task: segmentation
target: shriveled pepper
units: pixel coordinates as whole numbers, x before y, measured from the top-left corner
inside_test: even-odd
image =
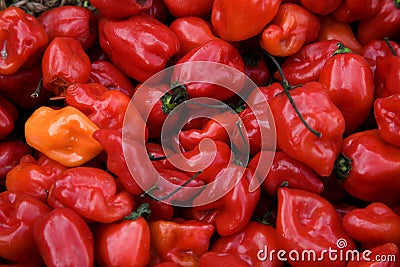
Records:
[[[8,173],[6,179],[6,186],[7,190],[24,192],[44,202],[47,202],[48,192],[59,175],[67,169],[66,167],[42,154],[41,153],[38,159],[36,159],[30,155],[26,155],[22,157],[18,165],[10,171]]]
[[[153,0],[122,0],[115,4],[110,2],[106,0],[91,0],[90,3],[92,5],[104,16],[108,18],[123,18],[131,16],[136,14],[141,13],[147,10],[152,6]]]
[[[0,26],[1,30],[0,37],[0,75],[10,75],[15,73],[22,67],[26,67],[31,66],[39,59],[48,43],[48,37],[41,23],[32,15],[28,14],[18,7],[11,6],[5,9],[0,12]]]
[[[207,252],[209,248],[210,239],[214,232],[214,227],[210,224],[192,220],[166,221],[161,220],[149,222],[151,237],[151,245],[152,257],[150,260],[150,266],[166,261],[170,261],[182,266],[196,266],[201,255]]]
[[[83,49],[81,43],[76,39],[69,37],[55,37],[52,42],[48,45],[44,53],[42,61],[43,83],[43,87],[48,90],[53,92],[57,95],[63,95],[63,93],[68,86],[75,83],[83,83],[87,82],[90,76],[91,69],[91,65],[89,57]]]
[[[168,27],[149,15],[143,14],[135,15],[125,20],[117,20],[101,19],[99,24],[100,40],[100,44],[103,49],[108,55],[113,63],[127,75],[141,82],[143,82],[162,69],[166,66],[169,59],[179,53],[180,46],[178,38]]]
[[[345,215],[342,222],[344,230],[355,240],[361,243],[364,248],[369,248],[388,243],[394,243],[400,246],[400,216],[396,214],[386,205],[382,203],[377,202],[369,204],[367,207],[360,209],[354,209]]]
[[[18,111],[16,107],[7,99],[1,95],[0,96],[0,140],[2,140],[3,139],[13,131],[15,126],[15,121],[17,120],[18,116]]]
[[[68,167],[78,166],[90,160],[99,154],[104,148],[91,136],[98,128],[87,116],[74,107],[68,106],[58,110],[43,106],[37,109],[28,119],[25,124],[25,137],[28,144],[41,152],[50,158]]]
[[[400,180],[398,174],[400,170],[400,148],[392,145],[384,141],[380,135],[378,129],[374,129],[355,133],[345,138],[343,141],[341,154],[336,161],[334,172],[337,178],[341,180],[346,191],[351,195],[363,200],[374,202],[382,202],[389,205],[399,203],[400,197],[398,193],[400,189]]]
[[[338,254],[341,253],[345,254],[348,250],[355,250],[356,247],[354,242],[343,229],[340,218],[335,209],[327,200],[320,196],[312,193],[301,190],[282,187],[278,192],[278,213],[276,225],[277,239],[278,247],[286,252],[286,258],[292,267],[309,266],[346,266],[346,259],[337,257],[333,259],[323,254],[329,249],[334,249]],[[291,251],[297,251],[300,256],[305,251],[314,251],[310,258],[300,258],[300,260],[289,256]],[[346,244],[344,247],[342,243]]]
[[[302,7],[302,6],[290,3],[286,3],[280,5],[277,13],[269,25],[263,30],[260,41],[260,46],[274,56],[279,56],[284,57],[292,55],[299,51],[304,45],[317,40],[320,27],[320,22],[316,16]]]
[[[374,114],[376,122],[378,127],[379,133],[383,140],[393,145],[400,147],[400,123],[399,119],[400,109],[400,94],[395,94],[390,96],[382,98],[377,98],[374,103]]]
[[[25,266],[41,266],[43,261],[36,244],[33,235],[33,226],[36,221],[50,212],[50,208],[45,204],[39,200],[32,197],[22,192],[14,191],[6,191],[1,193],[0,194],[0,257],[12,261],[19,263]]]
[[[93,235],[87,224],[79,215],[69,208],[57,208],[37,220],[34,227],[34,238],[45,263],[48,267],[63,266],[76,266],[89,267],[94,265],[94,240]]]
[[[20,140],[5,140],[0,143],[0,151],[2,152],[0,158],[0,180],[6,178],[6,175],[15,167],[19,164],[21,158],[26,155],[32,152],[32,149],[24,142]]]
[[[93,122],[100,128],[121,129],[124,122],[124,117],[131,99],[123,93],[115,90],[110,90],[98,83],[88,83],[84,84],[76,83],[69,86],[64,93],[66,103],[78,109],[86,115]]]
[[[48,204],[54,208],[59,207],[68,207],[76,212],[86,220],[107,223],[117,221],[130,214],[135,207],[133,196],[125,191],[117,191],[117,186],[114,178],[108,173],[102,169],[89,167],[76,167],[64,171],[56,180],[50,189],[48,197]]]
[[[42,13],[38,18],[39,22],[42,24],[49,39],[50,42],[56,37],[70,37],[76,39],[81,43],[82,47],[86,50],[90,48],[94,45],[98,34],[97,27],[97,22],[95,14],[87,8],[67,5],[52,8]]]

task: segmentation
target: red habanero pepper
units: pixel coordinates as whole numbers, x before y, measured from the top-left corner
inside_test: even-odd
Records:
[[[209,41],[217,38],[213,33],[210,26],[207,21],[201,18],[197,17],[183,17],[175,20],[171,23],[169,27],[175,34],[178,38],[180,43],[180,54],[184,55],[193,49],[198,47],[204,44]]]
[[[123,18],[138,14],[149,9],[154,1],[150,0],[120,0],[117,5],[106,0],[91,0],[90,3],[92,5],[98,10],[100,14],[108,18]]]
[[[214,39],[192,50],[180,59],[176,64],[200,61],[205,61],[224,64],[236,69],[239,71],[244,72],[244,63],[240,54],[236,48],[227,42],[220,39]],[[197,75],[201,75],[205,76],[215,74],[212,70],[204,70],[204,73],[199,73],[199,70],[194,71],[190,66],[186,66],[174,71],[171,79],[185,85],[189,98],[208,97],[223,101],[228,99],[235,95],[236,93],[226,88],[215,84],[200,82],[191,82],[194,80],[198,80],[191,77],[200,77]],[[239,84],[243,83],[243,77],[237,75],[233,76],[230,72],[219,72],[217,77],[215,77],[215,83],[222,84]],[[186,84],[182,80],[192,83]]]
[[[193,1],[191,0],[164,0],[164,2],[167,7],[169,11],[173,16],[178,18],[183,17],[204,17],[204,18],[208,17],[211,13],[211,9],[214,1],[212,0]]]
[[[0,180],[6,178],[7,173],[19,164],[21,158],[26,155],[31,153],[32,149],[24,142],[20,140],[5,140],[0,142],[0,149],[1,153],[0,158]]]
[[[281,0],[257,0],[253,1],[239,0],[230,1],[226,0],[215,0],[212,8],[211,21],[214,32],[223,39],[227,41],[241,41],[257,35],[261,32],[266,25],[274,18],[278,10]]]
[[[39,22],[43,25],[50,42],[56,37],[70,37],[76,39],[81,43],[82,47],[86,50],[92,47],[96,40],[98,32],[97,31],[97,22],[95,14],[93,12],[86,8],[78,6],[58,6],[60,7],[52,8],[42,13],[38,18]]]
[[[1,30],[0,37],[0,75],[10,75],[15,73],[22,67],[28,67],[33,65],[39,59],[48,43],[48,37],[41,23],[33,16],[24,12],[22,9],[12,6],[0,11],[0,26]]]
[[[66,170],[58,177],[51,187],[49,192],[48,201],[49,205],[54,208],[59,207],[68,207],[72,209],[86,220],[107,223],[119,220],[131,213],[135,205],[133,197],[125,191],[118,192],[115,180],[109,173],[101,169],[89,167],[77,167]]]
[[[254,52],[250,50],[251,51],[240,51],[241,54],[245,64],[244,67],[244,71],[247,76],[258,86],[266,86],[269,82],[271,77],[267,63],[265,59],[262,55],[261,53],[254,53]]]
[[[328,40],[326,41],[320,41],[309,44],[302,47],[299,52],[287,58],[282,65],[282,69],[285,77],[291,85],[297,85],[312,81],[318,81],[320,73],[324,65],[327,60],[337,48],[337,40]],[[282,80],[282,78],[279,73],[280,72],[275,72],[273,76],[277,79]]]
[[[160,22],[156,19],[146,14],[137,14],[125,20],[117,20],[101,19],[99,24],[100,40],[100,45],[102,48],[111,59],[112,63],[127,75],[141,82],[145,81],[152,76],[166,67],[168,60],[179,53],[180,47],[179,41],[175,34],[165,25]]]
[[[320,15],[324,15],[328,14],[332,12],[339,6],[342,1],[343,0],[329,0],[323,1],[305,0],[300,0],[300,3],[309,11]]]
[[[89,267],[94,265],[94,240],[93,235],[87,224],[79,215],[69,208],[57,208],[38,219],[34,226],[34,238],[45,263],[48,267],[69,266],[76,266]]]
[[[6,177],[6,186],[7,190],[16,191],[21,191],[42,201],[47,202],[48,192],[55,180],[68,168],[49,158],[43,154],[41,154],[37,160],[29,154],[22,157],[18,165],[10,171],[8,173]]]
[[[93,122],[100,128],[121,129],[124,122],[124,117],[131,99],[120,91],[110,90],[98,83],[87,83],[85,84],[77,83],[71,85],[64,91],[65,101],[69,105],[75,107],[85,114]],[[142,124],[144,128],[144,122]]]
[[[367,207],[360,209],[354,209],[345,215],[342,222],[343,227],[350,237],[359,242],[360,242],[363,248],[369,248],[391,242],[400,245],[400,216],[394,213],[389,207],[382,203],[377,202],[369,204]]]
[[[286,252],[288,262],[294,267],[308,266],[312,267],[317,266],[346,266],[346,259],[337,257],[336,260],[324,256],[328,249],[333,249],[339,253],[346,255],[347,250],[355,250],[356,247],[354,242],[346,233],[342,228],[341,221],[334,207],[327,200],[320,196],[306,191],[281,187],[278,192],[278,213],[276,225],[277,239],[278,247]],[[305,251],[313,251],[315,257],[306,258],[298,260],[293,260],[289,253],[294,250],[301,255]],[[342,247],[342,242],[347,245]]]
[[[167,169],[177,170],[178,169],[174,167],[176,166],[171,165],[168,161],[167,157],[171,156],[174,153],[172,151],[158,143],[148,142],[147,141],[146,146],[146,147],[149,157],[152,162],[153,166],[158,170]]]
[[[1,95],[0,96],[0,140],[2,140],[3,139],[13,131],[15,126],[15,122],[17,119],[18,115],[18,111],[14,105],[7,99]]]
[[[250,221],[243,230],[230,236],[224,237],[220,237],[212,244],[211,251],[221,253],[228,253],[238,257],[250,266],[263,267],[276,267],[283,266],[283,261],[279,261],[274,254],[268,254],[272,250],[278,250],[275,228],[258,222]]]
[[[313,169],[319,176],[329,176],[333,169],[335,160],[340,152],[342,137],[345,127],[345,121],[341,112],[334,104],[328,95],[328,91],[324,85],[318,82],[307,82],[303,86],[292,89],[290,93],[292,98],[296,105],[299,112],[312,128],[322,134],[318,137],[308,129],[306,127],[301,120],[286,95],[282,94],[275,96],[270,102],[270,107],[274,116],[277,134],[277,142],[280,149],[290,156],[299,161],[304,163]]]
[[[392,145],[384,141],[380,135],[378,129],[374,129],[355,133],[345,138],[342,145],[342,151],[335,163],[335,167],[334,172],[337,178],[341,180],[346,191],[351,195],[360,199],[371,202],[382,202],[388,205],[400,202],[400,196],[398,193],[400,189],[400,180],[398,174],[400,170],[400,148]]]
[[[362,47],[358,40],[357,40],[351,27],[348,23],[340,22],[336,20],[330,16],[325,16],[320,18],[321,23],[321,27],[319,32],[318,41],[331,40],[336,40],[342,43],[347,47],[351,49],[352,51],[357,52],[361,51]]]
[[[193,209],[206,212],[210,210],[216,210],[218,211],[215,216],[215,227],[219,235],[224,236],[228,236],[236,233],[243,229],[249,222],[260,197],[260,188],[258,188],[252,192],[249,191],[249,185],[254,175],[253,170],[236,165],[229,169],[222,169],[219,174],[226,175],[225,171],[229,171],[229,175],[225,176],[230,178],[225,181],[221,181],[217,175],[211,189],[204,190],[195,198],[193,202],[196,206]],[[204,205],[198,206],[197,203],[204,203],[204,199],[207,199],[209,192],[217,191],[220,190],[224,192],[226,191],[226,187],[235,179],[239,180],[230,191],[219,199]]]
[[[397,0],[381,0],[378,13],[371,17],[360,21],[357,31],[357,38],[361,44],[365,44],[370,41],[374,39],[384,39],[382,38],[398,39],[398,30],[400,26],[400,2]]]
[[[258,87],[258,89],[263,94],[258,94],[260,93],[256,90],[252,91],[246,99],[246,104],[250,106],[254,106],[260,103],[265,103],[265,101],[269,102],[270,100],[278,94],[283,92],[284,90],[281,83],[277,82],[275,82],[265,86]]]
[[[363,259],[363,257],[351,259],[345,267],[399,267],[398,260],[400,257],[399,247],[393,243],[388,243],[381,245],[362,252],[359,254],[365,256]]]
[[[323,184],[316,173],[308,166],[292,158],[281,151],[277,151],[274,156],[272,164],[269,171],[262,184],[265,191],[271,196],[276,196],[279,187],[284,186],[291,188],[300,189],[317,194],[321,194],[324,188]],[[259,163],[260,153],[257,153],[250,161],[247,168],[255,169]],[[263,176],[258,178],[264,178]]]
[[[127,216],[123,220],[107,224],[101,224],[96,228],[95,237],[95,252],[96,262],[101,266],[126,266],[145,267],[149,261],[150,257],[150,229],[146,220],[142,217],[143,213],[149,213],[149,211],[146,204],[138,207],[138,209]]]
[[[43,83],[43,87],[48,90],[53,92],[57,95],[62,95],[68,86],[75,83],[83,83],[87,82],[90,76],[91,69],[91,65],[89,57],[83,49],[81,43],[76,39],[69,37],[55,37],[52,42],[48,45],[44,53],[42,61]]]
[[[316,16],[301,6],[295,4],[287,3],[279,6],[278,12],[270,24],[263,30],[260,41],[260,46],[274,56],[279,56],[284,57],[292,55],[299,51],[304,45],[317,40],[320,27],[320,22]]]
[[[149,222],[151,237],[151,252],[150,267],[162,262],[170,261],[182,266],[197,266],[200,256],[207,252],[209,248],[210,239],[214,232],[214,228],[212,225],[193,220],[179,221],[166,221],[161,220]]]
[[[380,0],[344,0],[340,3],[339,7],[332,12],[332,15],[336,20],[347,23],[351,23],[356,21],[363,20],[367,19],[373,16],[379,11],[380,5]]]
[[[367,61],[361,55],[353,53],[339,42],[338,48],[326,62],[320,74],[319,81],[327,87],[330,99],[339,109],[343,115],[345,120],[345,130],[344,134],[348,135],[354,132],[367,118],[373,105],[374,97],[374,81],[373,74]]]
[[[221,266],[240,267],[248,267],[252,266],[250,265],[240,258],[232,254],[226,253],[219,253],[210,251],[205,253],[200,257],[199,262],[199,267],[207,267],[211,266],[216,263],[220,264]]]
[[[400,112],[400,94],[395,94],[388,97],[381,98],[377,98],[374,103],[374,114],[376,122],[378,127],[379,133],[383,140],[393,145],[400,147],[400,122],[399,118]]]
[[[50,208],[45,204],[39,200],[32,197],[22,192],[14,191],[7,191],[0,193],[0,257],[8,260],[23,264],[25,266],[40,266],[44,263],[35,243],[33,232],[33,226],[36,221],[50,212]]]
[[[173,206],[167,203],[159,201],[149,196],[144,194],[136,197],[135,200],[138,206],[139,206],[147,202],[151,211],[151,212],[146,218],[147,221],[164,220],[170,221],[173,219],[175,210]]]
[[[375,87],[375,95],[377,98],[384,97],[400,93],[400,90],[397,85],[400,83],[400,59],[399,55],[389,55],[385,57],[381,58],[377,58],[376,64],[376,68],[374,73]]]
[[[91,63],[91,72],[90,77],[88,81],[90,83],[98,83],[106,87],[110,90],[120,91],[130,97],[132,97],[134,93],[135,89],[127,76],[117,68],[110,62],[103,60],[99,60]]]
[[[370,65],[373,72],[375,72],[377,60],[380,58],[384,58],[390,55],[393,55],[393,52],[397,55],[400,55],[400,44],[397,44],[399,43],[393,41],[389,41],[390,46],[389,46],[387,42],[383,40],[374,40],[376,39],[369,41],[368,43],[364,45],[360,54],[367,60]],[[392,51],[390,47],[394,48],[393,49],[393,51]]]

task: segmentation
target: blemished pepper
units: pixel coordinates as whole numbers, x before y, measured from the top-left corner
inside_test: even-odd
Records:
[[[65,166],[70,167],[78,166],[92,159],[100,153],[103,149],[101,145],[91,136],[95,131],[99,129],[86,115],[74,107],[68,106],[58,110],[43,106],[35,110],[33,114],[28,119],[25,124],[25,137],[28,144],[46,155],[50,158],[60,163]]]

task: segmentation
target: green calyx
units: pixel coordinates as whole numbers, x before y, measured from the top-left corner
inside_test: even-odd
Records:
[[[338,179],[342,182],[344,182],[348,176],[352,168],[352,160],[344,155],[342,154],[340,154],[335,161],[334,166],[333,172]]]
[[[168,114],[177,106],[187,100],[188,100],[188,95],[185,86],[177,82],[173,82],[171,85],[171,90],[165,93],[160,99],[162,103],[162,110],[164,114]]]
[[[394,4],[398,10],[399,8],[400,10],[400,0],[394,0]]]
[[[342,54],[351,53],[352,51],[352,50],[345,46],[341,43],[339,43],[337,44],[338,48],[333,54],[333,56],[338,54]]]
[[[128,215],[129,216],[124,217],[124,220],[137,220],[137,219],[145,214],[151,215],[151,210],[149,208],[150,204],[148,203],[143,203],[135,211]]]

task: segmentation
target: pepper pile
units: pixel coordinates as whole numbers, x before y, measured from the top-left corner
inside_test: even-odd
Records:
[[[34,12],[10,1],[0,14],[0,265],[5,266],[149,266],[154,267],[207,266],[344,266],[400,266],[400,0],[394,0],[204,0],[200,1],[182,0],[91,0],[72,5],[64,5]],[[199,61],[221,63],[247,75],[262,95],[250,93],[244,101],[232,91],[213,84],[195,83],[189,84],[145,83],[149,78],[170,66]],[[214,152],[213,161],[198,172],[179,169],[168,160],[174,154],[163,147],[160,140],[164,123],[181,103],[201,97],[213,98],[233,108],[238,114],[226,110],[210,118],[197,118],[187,121],[175,141],[186,160],[193,162],[204,154]],[[274,154],[269,171],[265,176],[256,170],[263,165],[261,125],[252,106],[269,105],[276,127],[276,148],[266,151]],[[204,205],[198,205],[205,193],[196,189],[220,179],[236,150],[249,150],[248,162],[236,160],[228,175],[238,181],[223,197]],[[129,148],[124,147],[123,129],[129,107],[129,124],[137,127],[130,134]],[[134,178],[126,158],[126,148],[138,169]],[[140,105],[132,108],[130,104],[139,87],[142,91]],[[231,143],[230,136],[247,137],[247,145]],[[255,176],[263,182],[260,187],[250,191],[250,185]],[[215,143],[209,152],[201,146],[206,138]],[[194,189],[192,194],[172,189],[171,185]],[[145,192],[136,179],[146,181],[153,187]],[[147,172],[149,160],[159,176],[153,177]],[[170,205],[176,203],[191,202],[192,206]],[[160,189],[170,191],[168,195],[157,194]],[[226,81],[233,79],[228,74],[219,78]],[[237,115],[242,124],[231,123]],[[31,1],[31,6],[38,6],[40,1]],[[220,189],[211,187],[210,194]]]

